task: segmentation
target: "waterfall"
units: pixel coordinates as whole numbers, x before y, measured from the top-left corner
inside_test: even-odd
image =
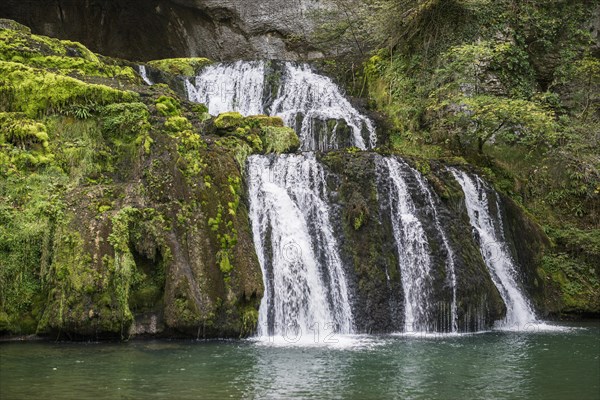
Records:
[[[267,114],[281,117],[286,125],[293,128],[298,132],[304,151],[326,151],[344,147],[355,146],[361,149],[374,148],[377,142],[375,127],[372,121],[358,112],[343,95],[338,87],[330,78],[317,74],[306,64],[297,64],[290,62],[239,61],[234,63],[222,63],[208,66],[196,77],[193,84],[186,79],[185,83],[189,100],[206,104],[211,115],[229,111],[236,111],[246,116],[250,115]]]
[[[212,115],[217,115],[224,112],[236,111],[246,116],[264,114],[263,97],[265,70],[263,62],[250,62],[239,61],[229,64],[215,64],[205,67],[200,75],[195,78],[195,86],[185,80],[189,100],[205,104],[208,108],[208,112]]]
[[[265,293],[260,306],[258,333],[262,336],[281,336],[312,335],[315,329],[323,331],[330,330],[339,333],[353,333],[354,324],[346,278],[330,218],[324,171],[312,153],[293,155],[252,156],[248,158],[247,170],[249,183],[250,215],[255,247],[262,270]],[[296,129],[301,140],[303,150],[328,150],[351,145],[366,149],[363,134],[368,136],[369,146],[374,146],[376,142],[374,125],[369,119],[360,115],[350,104],[331,80],[315,73],[306,65],[262,61],[240,62],[209,65],[192,82],[185,81],[186,90],[191,101],[204,103],[212,115],[235,110],[246,116],[264,114],[282,117],[286,125]],[[348,144],[339,139],[344,128],[353,132]]]
[[[327,150],[337,148],[335,141],[339,125],[334,126],[332,135],[329,139],[324,135],[319,135],[315,121],[327,122],[329,120],[344,120],[351,129],[353,136],[353,145],[361,149],[372,148],[376,145],[375,129],[372,122],[358,112],[342,94],[339,89],[330,78],[315,74],[307,64],[297,65],[286,62],[284,75],[277,97],[272,105],[271,114],[280,116],[288,126],[294,127],[298,124],[298,130],[303,146],[303,150]],[[369,141],[366,145],[363,137],[363,132],[367,133]],[[300,115],[302,122],[297,123]]]
[[[265,293],[260,305],[258,333],[262,336],[312,337],[314,330],[330,329],[338,333],[353,333],[355,328],[354,315],[360,315],[359,310],[352,310],[351,294],[342,257],[331,219],[340,215],[331,209],[327,173],[314,155],[313,151],[327,151],[350,146],[368,150],[377,144],[373,122],[354,108],[331,79],[316,73],[307,65],[288,62],[262,61],[240,62],[209,65],[192,81],[185,82],[189,100],[205,103],[212,115],[234,110],[244,115],[266,114],[281,117],[285,124],[298,132],[304,153],[294,154],[249,156],[247,166],[251,223],[255,248],[262,270]],[[443,204],[422,175],[403,161],[394,157],[375,156],[378,196],[382,213],[390,222],[383,229],[391,229],[397,255],[404,308],[404,332],[459,332],[456,266],[463,264],[462,252],[454,250],[444,224]],[[481,252],[491,275],[508,309],[503,328],[535,321],[533,311],[517,284],[516,268],[504,239],[500,215],[492,215],[488,206],[487,191],[482,181],[459,171],[451,171],[464,189],[471,223],[478,233]],[[486,327],[487,323],[483,312],[486,304],[483,299],[480,304],[461,305],[460,326]],[[442,271],[445,281],[435,277]]]
[[[438,206],[430,189],[420,173],[414,169],[407,166],[418,183],[421,191],[426,197],[429,208],[433,214],[433,219],[436,229],[440,234],[444,248],[446,252],[446,265],[450,278],[450,282],[452,289],[452,302],[450,306],[450,316],[451,320],[450,325],[450,331],[455,333],[458,332],[457,292],[457,285],[454,255],[454,251],[453,251],[446,233],[441,224],[437,210]]]
[[[146,84],[150,86],[154,84],[148,77],[147,75],[147,71],[145,65],[138,65],[138,68],[139,74],[142,79]]]
[[[353,321],[346,280],[331,222],[326,190],[325,175],[322,167],[311,153],[299,155],[264,156],[250,156],[248,162],[248,171],[250,202],[250,216],[255,247],[263,273],[266,291],[259,310],[259,335],[282,336],[310,335],[316,329],[347,333],[353,332]]]
[[[404,297],[404,328],[406,332],[422,332],[431,330],[433,306],[431,302],[431,270],[432,262],[429,252],[429,246],[426,234],[422,224],[417,216],[417,209],[411,197],[410,191],[405,177],[406,169],[397,159],[390,157],[380,160],[379,171],[379,178],[388,194],[389,208],[394,239],[397,247],[398,259]]]
[[[466,172],[451,168],[451,172],[462,188],[465,195],[465,201],[471,225],[477,232],[481,253],[488,268],[493,282],[498,289],[507,309],[505,319],[497,324],[498,328],[522,329],[528,324],[537,322],[535,315],[529,303],[517,282],[517,267],[511,255],[504,236],[504,231],[497,194],[486,187],[485,183],[477,176],[471,177]],[[489,205],[488,192],[494,193],[496,202],[497,214],[493,215]]]

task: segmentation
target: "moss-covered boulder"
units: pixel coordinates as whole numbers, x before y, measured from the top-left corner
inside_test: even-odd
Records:
[[[264,145],[264,151],[268,153],[274,152],[275,153],[284,153],[297,151],[300,146],[300,141],[298,135],[293,129],[287,127],[267,126],[262,129],[262,138]]]
[[[228,131],[234,130],[236,128],[240,127],[245,124],[245,120],[243,116],[238,112],[226,112],[222,113],[215,119],[214,124],[218,131],[220,131],[224,133]]]
[[[149,61],[147,64],[162,71],[170,74],[190,77],[195,75],[204,67],[210,64],[211,60],[204,58],[172,58],[168,59],[164,59]]]

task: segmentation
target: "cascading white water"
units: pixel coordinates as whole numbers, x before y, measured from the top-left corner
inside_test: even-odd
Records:
[[[299,134],[305,150],[326,150],[335,148],[335,144],[324,142],[318,143],[316,136],[313,131],[314,127],[314,121],[344,120],[353,132],[354,146],[361,149],[372,148],[376,146],[375,130],[372,122],[357,111],[343,95],[330,78],[321,75],[315,74],[309,66],[305,64],[297,65],[286,62],[284,75],[277,97],[273,103],[270,114],[280,116],[288,126],[294,126],[299,115],[303,116]],[[368,132],[369,143],[365,144],[363,137],[363,131]],[[336,126],[332,135],[335,135],[337,128]]]
[[[405,169],[398,160],[392,157],[382,159],[380,166],[383,170],[379,177],[387,187],[393,234],[397,248],[399,265],[404,296],[405,319],[404,328],[406,332],[421,332],[430,330],[431,324],[431,313],[433,305],[430,301],[431,295],[431,261],[426,233],[417,216],[417,211],[404,176]]]
[[[502,219],[499,210],[497,195],[496,200],[498,215],[492,215],[489,205],[488,189],[479,176],[471,177],[466,172],[450,168],[451,172],[462,188],[465,195],[465,200],[471,224],[478,232],[480,249],[482,255],[487,265],[494,284],[498,289],[507,308],[505,319],[496,324],[498,328],[523,330],[527,324],[538,323],[531,306],[517,283],[517,268],[508,248],[503,233]]]
[[[338,87],[330,78],[317,74],[306,64],[283,63],[283,72],[279,80],[276,99],[269,99],[271,91],[267,90],[269,70],[263,61],[246,62],[240,61],[230,64],[215,64],[207,67],[195,79],[195,84],[185,81],[188,97],[192,101],[206,104],[211,115],[229,111],[236,111],[246,116],[268,113],[272,116],[280,116],[288,127],[297,128],[303,151],[325,151],[337,148],[338,121],[343,120],[352,133],[352,145],[361,149],[374,148],[376,144],[376,134],[373,122],[358,112],[343,95]],[[317,132],[319,124],[326,127],[329,120],[336,122],[329,135]]]
[[[265,294],[259,310],[259,335],[287,336],[293,328],[291,336],[295,337],[297,329],[301,335],[309,335],[316,329],[326,330],[331,329],[339,333],[353,333],[353,319],[344,272],[330,220],[330,211],[327,203],[324,171],[313,155],[309,153],[300,155],[252,156],[248,158],[248,171],[250,202],[250,214],[256,251],[262,268],[265,285]]]
[[[145,65],[138,65],[138,69],[140,76],[145,83],[150,86],[154,84],[148,77],[147,75],[147,71]]]
[[[208,112],[212,115],[217,115],[224,112],[236,111],[246,116],[264,114],[263,100],[264,78],[264,62],[251,62],[239,61],[231,64],[216,64],[205,67],[200,75],[195,78],[195,86],[185,80],[189,100],[205,104],[208,108]]]
[[[406,166],[412,173],[418,183],[422,193],[426,196],[429,205],[429,209],[432,211],[434,223],[438,232],[440,233],[444,247],[447,253],[446,264],[450,278],[452,287],[452,302],[450,306],[450,316],[451,320],[450,325],[450,331],[454,333],[458,332],[457,292],[457,283],[454,256],[454,251],[453,251],[445,231],[442,226],[437,211],[438,206],[434,200],[434,197],[428,185],[425,181],[420,173],[414,169],[408,166]]]

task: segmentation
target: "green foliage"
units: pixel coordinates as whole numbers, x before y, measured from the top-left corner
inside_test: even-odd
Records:
[[[354,218],[353,225],[353,226],[355,230],[359,230],[362,226],[364,222],[365,216],[366,215],[362,212],[360,212],[358,216]]]
[[[416,157],[437,158],[462,157],[484,169],[497,188],[511,196],[537,219],[560,231],[576,226],[586,233],[600,225],[600,160],[598,156],[600,123],[600,64],[591,45],[593,41],[587,28],[598,4],[594,2],[483,0],[423,0],[397,1],[377,0],[368,4],[346,3],[373,10],[373,15],[379,22],[354,20],[355,28],[371,31],[376,41],[387,45],[365,57],[363,76],[367,85],[372,107],[387,114],[391,123],[389,150]],[[540,269],[550,286],[556,284],[565,311],[578,312],[585,310],[598,312],[597,272],[591,270],[587,251],[568,251],[559,245],[546,255]],[[584,234],[589,244],[595,240]]]
[[[480,153],[481,153],[485,144],[492,140],[496,143],[502,142],[508,144],[520,144],[539,151],[542,145],[547,147],[555,143],[557,127],[553,113],[544,109],[530,101],[485,95],[480,95],[473,97],[460,96],[444,100],[431,107],[432,111],[445,113],[440,119],[441,125],[440,129],[456,136],[461,146],[468,146],[475,143]]]
[[[102,108],[102,129],[111,137],[122,137],[120,138],[142,136],[147,134],[151,127],[149,121],[150,114],[146,105],[137,101],[132,103],[116,103],[108,105]]]
[[[579,312],[583,311],[592,312],[600,312],[600,268],[597,262],[600,257],[600,230],[583,231],[573,228],[558,230],[549,228],[548,233],[555,245],[554,252],[546,255],[541,264],[541,271],[558,289],[564,311]]]
[[[202,58],[174,58],[170,59],[164,59],[151,61],[146,64],[168,73],[176,75],[181,75],[190,77],[195,75],[202,68],[211,63],[210,59]]]

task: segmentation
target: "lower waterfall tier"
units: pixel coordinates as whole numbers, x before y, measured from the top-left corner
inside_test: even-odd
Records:
[[[528,283],[533,272],[517,262],[519,254],[512,255],[514,238],[507,234],[494,236],[495,242],[481,244],[479,232],[470,217],[472,206],[452,170],[440,165],[433,165],[426,177],[401,158],[381,156],[375,153],[330,152],[316,156],[312,153],[250,157],[247,173],[250,193],[250,214],[256,248],[263,272],[265,291],[259,314],[259,333],[273,335],[289,334],[288,328],[305,334],[317,324],[330,327],[338,332],[468,332],[489,329],[499,321],[509,321],[516,330],[536,321],[534,313],[527,307],[524,317],[515,320],[514,313],[525,306],[506,294],[507,289],[525,299],[535,292]],[[480,246],[494,246],[505,250],[503,262],[514,276],[509,283],[497,283],[497,265]],[[494,204],[495,215],[486,214],[493,225],[504,232],[503,203],[490,188],[478,195],[497,199]]]

